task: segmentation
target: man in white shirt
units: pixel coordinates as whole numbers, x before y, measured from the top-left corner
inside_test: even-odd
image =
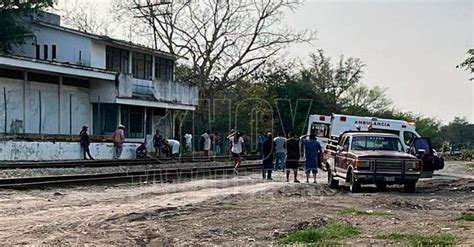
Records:
[[[277,170],[280,167],[282,171],[285,171],[285,166],[286,146],[286,139],[283,135],[282,132],[279,132],[277,137],[274,138],[275,148],[275,157],[276,155],[275,168],[273,169]]]
[[[190,130],[188,130],[184,136],[186,145],[186,151],[192,152],[193,148],[192,150],[192,139],[193,137]]]

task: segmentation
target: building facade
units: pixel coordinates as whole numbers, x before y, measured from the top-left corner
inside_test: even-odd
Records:
[[[0,112],[3,121],[0,122],[0,133],[9,134],[68,135],[77,135],[84,124],[90,127],[90,134],[106,136],[112,134],[119,124],[124,124],[126,139],[129,143],[141,142],[145,140],[149,143],[154,130],[158,128],[168,138],[173,138],[176,114],[183,111],[191,111],[196,110],[199,92],[196,86],[188,82],[179,82],[175,80],[175,66],[177,57],[168,53],[108,37],[83,32],[60,26],[60,16],[47,13],[34,14],[29,21],[33,35],[25,37],[24,43],[13,48],[12,54],[0,56]],[[3,160],[22,159],[12,157]]]

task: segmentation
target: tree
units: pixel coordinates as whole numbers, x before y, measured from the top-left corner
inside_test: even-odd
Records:
[[[60,9],[59,14],[61,15],[65,25],[66,25],[84,32],[103,35],[108,35],[113,31],[116,26],[112,21],[106,18],[98,18],[99,14],[97,11],[98,9],[96,2],[90,0],[80,1],[72,1],[68,0],[63,2],[64,7]]]
[[[390,107],[392,103],[390,99],[387,98],[385,93],[386,89],[381,88],[377,86],[370,88],[368,86],[361,84],[349,88],[345,97],[344,104],[343,108],[351,114],[362,114],[360,115],[375,114],[385,111]]]
[[[35,11],[51,7],[55,4],[55,0],[39,0],[31,1],[9,0],[0,0],[0,52],[7,53],[11,50],[12,45],[22,44],[27,36],[31,35],[31,30],[24,23],[23,19]]]
[[[461,64],[456,66],[457,68],[461,68],[468,71],[472,74],[474,74],[474,49],[469,49],[467,53],[468,55],[468,56]],[[469,79],[472,80],[470,81],[474,80],[474,77],[473,77]]]
[[[325,107],[323,114],[328,114],[336,112],[342,112],[348,101],[347,95],[350,88],[356,86],[360,83],[362,78],[364,65],[360,59],[356,58],[351,58],[345,59],[342,55],[336,65],[333,64],[330,57],[325,56],[323,50],[318,50],[317,54],[310,54],[311,60],[311,66],[302,70],[301,73],[302,80],[311,82],[312,86],[311,89]]]
[[[175,1],[165,4],[150,0],[115,0],[114,5],[118,16],[128,21],[133,16],[147,27],[153,37],[155,48],[161,48],[173,54],[189,58],[188,62],[193,73],[191,79],[199,86],[201,98],[212,98],[215,93],[232,87],[252,74],[282,49],[295,42],[307,42],[315,38],[314,33],[306,30],[298,32],[288,28],[279,26],[284,10],[292,10],[299,6],[299,0],[261,0],[239,1],[206,0],[202,1]]]

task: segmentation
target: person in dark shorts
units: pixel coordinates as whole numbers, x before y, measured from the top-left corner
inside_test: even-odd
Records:
[[[162,142],[164,138],[163,137],[160,133],[160,130],[158,129],[156,129],[156,131],[153,137],[153,146],[155,149],[155,154],[157,158],[161,158],[162,154],[162,149],[163,145]]]
[[[311,172],[313,173],[314,183],[316,183],[316,178],[318,170],[317,170],[320,165],[321,146],[317,140],[316,135],[317,134],[313,131],[312,130],[309,136],[309,140],[305,138],[309,135],[304,135],[300,137],[302,141],[304,147],[305,153],[305,159],[306,157],[305,166],[306,178],[307,178],[306,182],[309,183],[309,177]]]
[[[274,144],[271,131],[270,133],[269,131],[267,134],[267,139],[263,142],[262,147],[263,156],[262,165],[263,165],[262,169],[262,173],[263,179],[273,180],[271,176],[274,166],[273,162],[274,156]]]
[[[286,144],[287,155],[286,162],[286,181],[289,182],[290,171],[293,170],[294,177],[294,181],[295,183],[299,183],[300,182],[297,178],[299,164],[300,152],[300,140],[295,136],[294,132],[290,131],[288,135],[289,138],[287,139]]]

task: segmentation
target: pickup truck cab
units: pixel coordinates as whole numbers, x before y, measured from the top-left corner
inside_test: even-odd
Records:
[[[336,143],[329,143],[324,155],[325,155],[328,172],[328,182],[331,188],[335,188],[339,185],[339,180],[343,180],[350,184],[350,192],[358,192],[363,184],[375,184],[379,190],[384,190],[387,185],[398,184],[403,184],[405,192],[413,193],[416,189],[416,184],[421,175],[422,167],[422,162],[418,157],[409,153],[405,152],[404,148],[399,136],[392,134],[371,132],[355,131],[343,132]],[[420,155],[424,154],[425,150],[420,150]]]

